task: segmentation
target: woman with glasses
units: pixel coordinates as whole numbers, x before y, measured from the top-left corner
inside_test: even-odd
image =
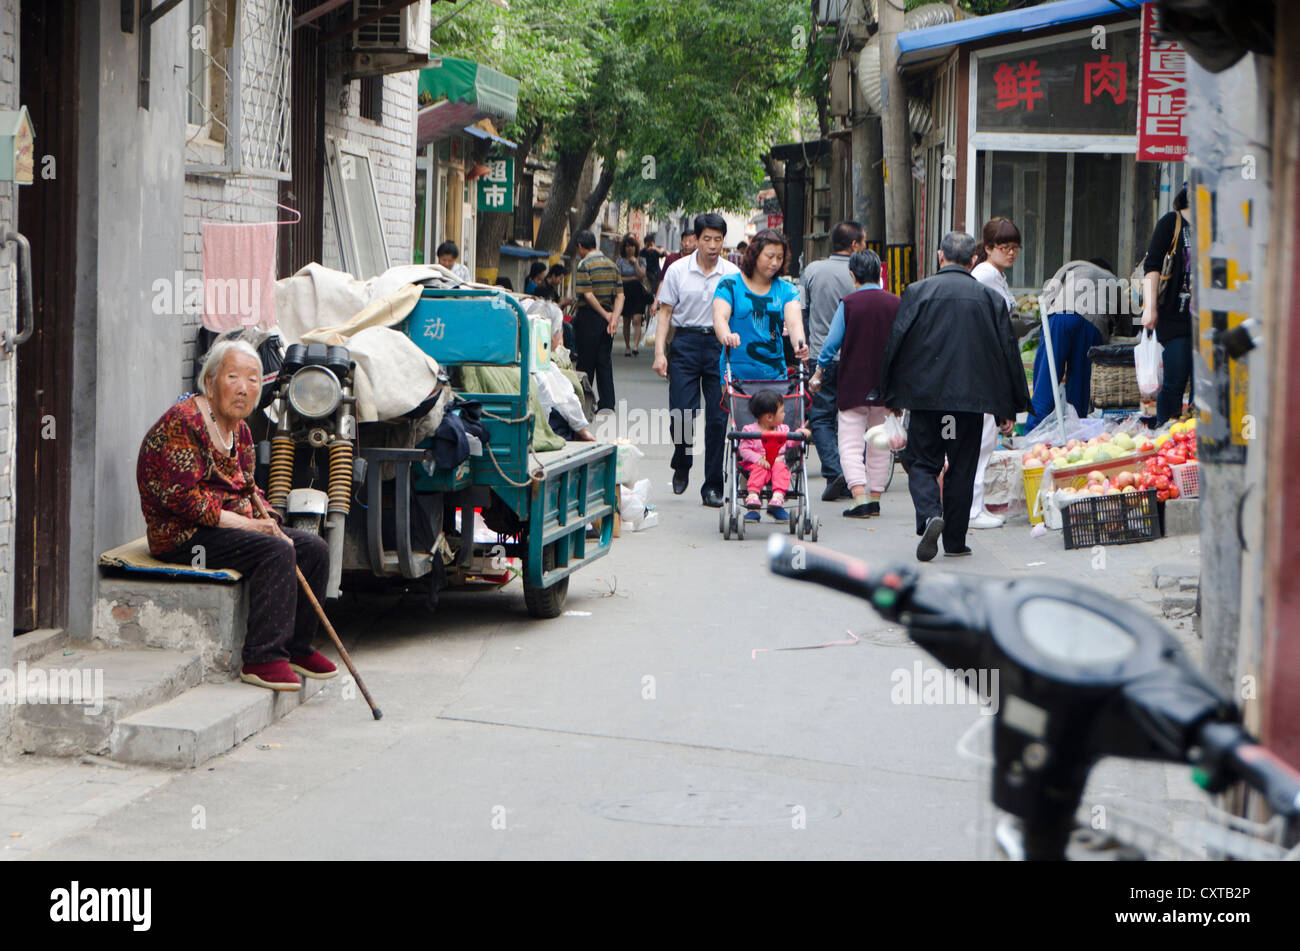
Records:
[[[1006,280],[1006,271],[1015,264],[1021,248],[1021,234],[1013,222],[1006,217],[994,217],[986,223],[982,232],[982,241],[977,249],[976,264],[970,273],[979,281],[996,292],[1006,301],[1008,322],[1017,305]],[[984,483],[987,464],[997,444],[998,428],[992,415],[985,414],[971,508],[969,528],[976,529],[998,528],[1004,524],[1003,518],[987,511],[984,507]]]

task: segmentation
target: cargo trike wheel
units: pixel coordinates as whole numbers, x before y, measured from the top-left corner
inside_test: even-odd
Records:
[[[541,619],[549,619],[559,616],[563,611],[569,584],[569,576],[566,577],[548,587],[534,587],[524,584],[525,603],[530,616]],[[543,552],[543,571],[549,571],[555,568],[555,555],[553,546],[547,546]]]

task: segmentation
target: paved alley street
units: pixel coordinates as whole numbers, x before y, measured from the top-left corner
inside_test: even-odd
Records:
[[[419,596],[343,600],[329,611],[385,717],[375,723],[359,696],[346,701],[341,680],[229,753],[190,771],[130,771],[28,757],[0,766],[0,859],[828,859],[964,859],[992,857],[987,718],[973,702],[921,706],[892,702],[893,675],[935,663],[859,600],[778,578],[767,571],[764,550],[771,523],[727,543],[717,531],[717,512],[700,506],[697,482],[678,498],[669,489],[668,445],[646,445],[640,473],[653,479],[659,526],[616,539],[609,557],[573,577],[565,614],[551,621],[529,619],[517,581],[499,594],[446,594],[437,617],[427,615]],[[970,533],[974,556],[954,566],[982,574],[1075,577],[1159,615],[1160,595],[1150,583],[1153,565],[1196,561],[1197,535],[1108,549],[1105,570],[1094,570],[1092,551],[1063,551],[1058,534],[1032,540],[1022,513],[1000,529]],[[1200,801],[1186,768],[1110,762],[1095,771],[1084,799],[1175,823]],[[823,521],[822,544],[872,560],[915,563],[911,506],[900,470],[876,520],[841,519],[842,504],[815,503]],[[631,410],[665,406],[667,386],[650,371],[650,358],[624,359],[615,345],[618,394]],[[847,640],[851,630],[861,641],[814,650],[774,651]],[[1190,620],[1170,627],[1196,652]],[[941,557],[926,571],[955,567]]]

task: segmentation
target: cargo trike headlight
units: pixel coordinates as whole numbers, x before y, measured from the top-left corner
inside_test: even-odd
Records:
[[[329,369],[319,366],[310,366],[297,371],[291,379],[288,390],[288,398],[291,408],[300,416],[313,419],[327,417],[336,410],[342,398],[342,387],[336,376]]]

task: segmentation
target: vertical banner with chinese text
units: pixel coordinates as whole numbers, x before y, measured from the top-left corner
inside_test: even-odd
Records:
[[[1187,84],[1184,51],[1177,42],[1159,40],[1156,34],[1156,4],[1143,5],[1140,40],[1140,70],[1137,159],[1141,161],[1185,161],[1188,152],[1187,137]]]
[[[479,181],[477,211],[482,212],[501,212],[514,213],[514,158],[489,157],[487,161],[488,171]]]

